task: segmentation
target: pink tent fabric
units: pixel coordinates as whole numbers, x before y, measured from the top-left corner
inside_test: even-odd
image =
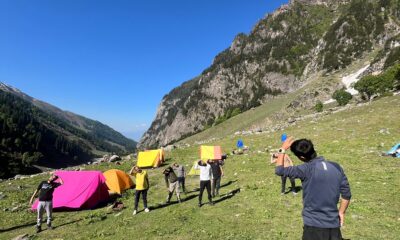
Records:
[[[57,171],[56,174],[62,178],[64,182],[64,184],[55,189],[53,196],[53,209],[89,209],[95,207],[99,203],[108,199],[109,195],[108,193],[108,189],[105,183],[105,179],[101,171]],[[37,209],[38,200],[32,205],[32,209]]]

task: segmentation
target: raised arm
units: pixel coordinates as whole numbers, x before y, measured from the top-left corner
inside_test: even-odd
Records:
[[[271,164],[276,163],[277,160],[274,156],[274,154],[272,154],[270,160],[270,162]]]
[[[278,157],[276,162],[276,166],[283,166],[284,164],[285,154],[286,156],[285,151],[287,151],[288,150],[294,141],[293,137],[289,137],[284,141],[280,150],[282,150],[283,152],[280,151],[278,154]]]
[[[166,185],[167,188],[169,188],[169,185],[168,176],[164,174],[164,178]]]
[[[129,172],[129,175],[133,175],[134,168],[133,166]]]
[[[60,185],[63,185],[64,183],[63,179],[59,176],[58,175]]]
[[[33,200],[38,192],[38,190],[36,189],[31,198],[29,202],[29,205],[31,205],[33,201]]]

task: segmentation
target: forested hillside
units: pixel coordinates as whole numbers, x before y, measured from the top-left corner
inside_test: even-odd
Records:
[[[102,154],[111,152],[119,154],[123,154],[133,152],[135,147],[135,142],[122,136],[121,134],[98,122],[86,118],[90,131],[85,130],[78,128],[56,115],[53,115],[46,111],[44,111],[30,102],[12,93],[6,91],[0,90],[0,127],[1,131],[0,140],[0,178],[10,177],[16,174],[27,173],[34,171],[33,165],[49,167],[62,167],[80,164]]]

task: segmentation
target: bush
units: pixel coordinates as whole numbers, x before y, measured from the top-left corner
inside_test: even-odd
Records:
[[[346,89],[341,89],[336,91],[335,91],[332,97],[334,99],[338,102],[339,106],[343,106],[347,105],[352,98],[352,95],[346,91],[344,90]]]
[[[234,108],[231,113],[231,117],[233,117],[240,114],[241,113],[241,109],[239,108]]]
[[[322,112],[323,110],[323,103],[321,101],[317,101],[317,104],[316,102],[315,108],[316,112]]]
[[[368,100],[374,95],[381,95],[390,91],[395,90],[400,90],[400,64],[398,64],[388,69],[383,73],[376,76],[370,75],[364,77],[359,81],[355,85],[355,89],[361,93],[364,99]]]

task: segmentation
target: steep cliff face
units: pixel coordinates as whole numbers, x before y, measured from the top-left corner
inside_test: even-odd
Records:
[[[384,45],[387,40],[394,37],[397,30],[400,0],[368,1],[355,0],[351,1],[315,0],[292,0],[288,5],[284,5],[275,12],[267,16],[256,24],[250,34],[238,34],[233,41],[231,46],[216,56],[211,66],[199,76],[174,89],[164,97],[157,111],[156,118],[139,143],[139,148],[160,146],[172,143],[215,124],[221,119],[229,118],[235,112],[244,111],[257,106],[277,95],[291,93],[307,83],[310,75],[317,71],[331,72],[344,68],[367,52],[372,51],[375,45],[379,44]],[[381,55],[388,55],[389,50]]]

